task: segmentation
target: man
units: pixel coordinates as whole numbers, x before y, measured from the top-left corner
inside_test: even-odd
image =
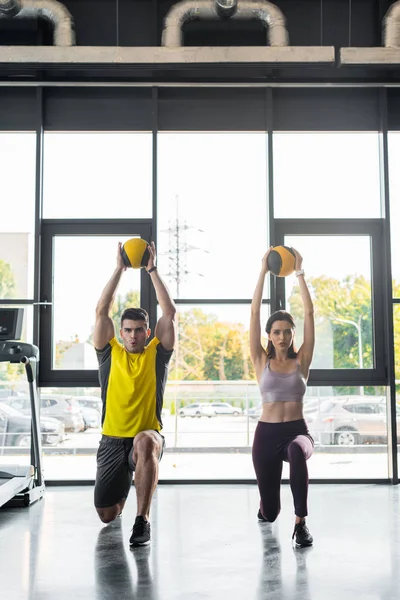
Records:
[[[164,439],[160,432],[162,428],[161,412],[169,362],[175,344],[175,318],[176,308],[165,285],[157,271],[155,247],[153,241],[148,247],[150,256],[146,269],[153,284],[162,314],[156,325],[154,338],[146,345],[150,332],[147,312],[142,309],[129,308],[122,313],[120,334],[123,344],[116,341],[114,326],[109,315],[122,274],[126,270],[121,253],[121,244],[118,245],[117,266],[110,280],[104,289],[97,305],[94,342],[99,363],[99,376],[103,399],[102,436],[97,455],[97,471],[94,495],[96,509],[103,523],[109,523],[121,514],[132,483],[132,476],[134,471],[137,502],[137,515],[130,540],[132,547],[150,544],[150,530],[149,515],[151,502],[158,480],[158,463],[162,456],[164,448]]]

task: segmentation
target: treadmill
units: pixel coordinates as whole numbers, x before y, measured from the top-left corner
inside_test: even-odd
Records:
[[[44,494],[44,483],[42,469],[42,454],[38,400],[36,384],[36,370],[39,359],[39,349],[34,345],[19,341],[22,329],[23,313],[23,308],[0,308],[0,362],[20,363],[24,364],[29,387],[29,392],[31,407],[31,439],[30,466],[16,464],[10,465],[1,464],[0,458],[0,507],[27,506],[40,499]]]

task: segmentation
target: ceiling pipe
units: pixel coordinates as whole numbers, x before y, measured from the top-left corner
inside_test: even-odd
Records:
[[[391,5],[386,14],[383,20],[383,43],[385,47],[389,47],[400,48],[400,1],[396,1]]]
[[[185,24],[194,20],[220,20],[221,11],[232,11],[234,7],[228,1],[214,0],[183,0],[173,6],[165,18],[162,39],[162,45],[168,47],[178,47],[183,45],[183,38],[182,29]],[[272,3],[265,0],[238,0],[235,10],[229,18],[233,20],[250,20],[255,19],[261,21],[268,30],[268,41],[270,46],[289,46],[289,37],[286,29],[285,18],[281,11]]]
[[[0,0],[0,18],[15,19],[36,19],[41,18],[51,23],[53,27],[53,42],[55,46],[71,46],[75,45],[75,40],[74,23],[71,15],[65,6],[56,0]]]

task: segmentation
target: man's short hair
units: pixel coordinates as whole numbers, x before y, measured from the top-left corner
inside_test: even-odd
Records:
[[[124,310],[121,316],[121,327],[122,329],[123,321],[126,320],[141,321],[145,321],[148,329],[149,321],[149,317],[147,311],[141,308],[128,308]]]

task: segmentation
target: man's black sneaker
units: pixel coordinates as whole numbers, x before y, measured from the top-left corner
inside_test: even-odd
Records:
[[[258,520],[262,522],[268,522],[268,521],[262,514],[260,508],[257,515]]]
[[[300,523],[296,524],[294,530],[292,537],[292,541],[295,537],[295,543],[297,547],[305,547],[313,545],[313,538],[310,533],[307,527],[304,518]]]
[[[145,520],[143,516],[138,516],[135,521],[129,543],[132,546],[144,546],[150,544],[150,522]]]

